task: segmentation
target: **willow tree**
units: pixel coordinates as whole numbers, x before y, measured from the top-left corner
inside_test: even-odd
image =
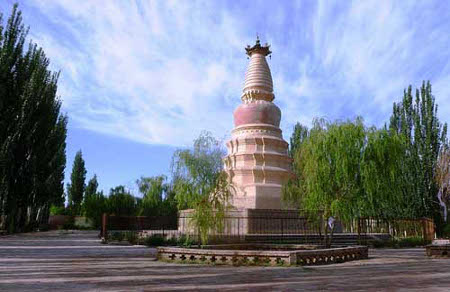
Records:
[[[406,157],[406,148],[403,136],[391,133],[385,129],[378,130],[374,128],[367,130],[367,142],[363,152],[363,156],[361,164],[362,185],[364,189],[364,198],[361,202],[360,210],[362,216],[382,218],[390,219],[388,218],[408,217],[414,204],[409,199],[408,192],[409,186],[403,178],[401,174],[407,171],[404,167],[404,161]]]
[[[198,231],[200,236],[201,241],[204,245],[208,240],[208,235],[212,232],[223,230],[226,211],[230,208],[230,199],[231,195],[228,185],[227,176],[224,172],[222,158],[226,155],[221,142],[216,139],[206,132],[201,134],[195,141],[192,149],[177,150],[174,154],[172,164],[172,173],[174,184],[175,197],[178,203],[178,209],[192,209],[190,221]]]
[[[163,174],[158,176],[150,177],[142,177],[136,181],[139,191],[142,195],[142,199],[138,207],[138,215],[143,216],[165,216],[176,217],[177,211],[176,202],[172,185],[167,181],[167,177]]]
[[[362,121],[359,117],[353,122],[349,121],[330,123],[324,120],[315,120],[307,138],[301,144],[295,155],[295,160],[302,162],[295,165],[295,172],[301,176],[302,181],[296,185],[299,189],[284,188],[284,196],[300,204],[300,207],[305,209],[311,213],[321,214],[323,227],[325,234],[325,245],[330,245],[334,228],[329,219],[337,217],[341,221],[349,221],[359,215],[360,206],[363,193],[360,170],[362,155],[365,139],[365,128]]]

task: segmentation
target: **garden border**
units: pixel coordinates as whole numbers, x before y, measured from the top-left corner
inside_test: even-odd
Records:
[[[245,246],[250,249],[241,250],[233,249],[237,245],[229,245],[230,249],[213,249],[215,246],[208,246],[208,249],[200,248],[158,247],[158,251],[157,256],[159,260],[171,262],[192,263],[219,264],[232,265],[313,265],[339,263],[348,261],[364,259],[368,259],[368,246],[335,247],[335,248],[307,250],[303,249],[285,250],[281,251],[277,250],[255,250],[258,246],[254,244]],[[224,248],[228,245],[220,245],[221,248]],[[274,248],[278,245],[271,245]],[[294,248],[299,246],[295,244]],[[255,247],[252,251],[251,247]],[[269,245],[263,245],[268,247]]]

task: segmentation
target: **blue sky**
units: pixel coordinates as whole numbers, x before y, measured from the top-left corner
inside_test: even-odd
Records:
[[[232,112],[239,104],[247,61],[244,48],[248,44],[253,44],[257,33],[272,46],[273,55],[269,62],[274,82],[275,102],[282,110],[282,128],[285,140],[289,140],[293,125],[298,121],[308,125],[314,117],[325,117],[331,120],[362,116],[368,125],[383,125],[389,118],[393,102],[400,100],[404,88],[411,84],[417,88],[423,80],[431,80],[441,120],[450,122],[450,1],[170,1],[129,1],[28,0],[18,1],[26,24],[30,26],[30,38],[44,48],[54,70],[61,70],[58,93],[63,101],[63,111],[69,114],[66,181],[69,176],[75,152],[79,149],[83,151],[89,178],[96,172],[102,189],[106,190],[121,183],[136,192],[135,180],[141,176],[168,174],[173,150],[189,146],[202,130],[211,131],[216,137],[226,139],[232,128]],[[8,16],[14,1],[1,0],[0,11]]]

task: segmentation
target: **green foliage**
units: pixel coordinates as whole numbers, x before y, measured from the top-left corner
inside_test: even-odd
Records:
[[[430,243],[428,242],[427,242],[421,237],[408,237],[404,238],[400,238],[395,240],[394,243],[394,247],[402,248],[406,248],[422,246],[423,246]]]
[[[122,232],[114,232],[110,235],[110,239],[112,240],[119,241],[123,241],[125,238],[125,234]]]
[[[85,197],[85,199],[90,196],[92,195],[96,195],[97,194],[98,184],[99,186],[97,179],[97,175],[94,175],[89,181],[85,189],[84,199]]]
[[[125,237],[124,235],[126,242],[127,240],[130,244],[134,245],[138,243],[138,235],[137,233],[132,231],[127,231],[129,232],[125,232]]]
[[[48,70],[49,62],[42,49],[30,42],[26,50],[24,46],[28,31],[22,23],[22,15],[15,5],[5,27],[3,21],[3,15],[0,15],[0,218],[4,218],[0,224],[0,229],[6,229],[10,232],[24,231],[34,228],[47,221],[51,204],[60,205],[64,202],[64,190],[63,183],[64,177],[67,124],[67,117],[60,113],[61,101],[56,95],[58,78],[59,74]]]
[[[76,154],[74,160],[71,176],[71,182],[68,186],[68,196],[69,206],[71,206],[74,215],[81,215],[81,204],[84,197],[86,173],[85,163],[83,159],[81,149]]]
[[[372,245],[373,245],[374,248],[405,248],[420,247],[428,244],[431,243],[425,240],[421,237],[412,236],[410,237],[398,238],[394,238],[390,240],[385,241],[381,240],[374,241]]]
[[[195,245],[199,245],[198,244],[195,240],[190,237],[185,235],[181,235],[181,236],[177,238],[176,243],[175,245],[188,248]]]
[[[443,230],[442,235],[444,238],[450,238],[450,223],[447,223],[447,224],[443,226]]]
[[[446,136],[447,125],[442,125],[437,117],[437,111],[431,91],[430,82],[423,84],[420,90],[416,90],[416,97],[413,103],[411,86],[405,91],[402,102],[394,105],[393,114],[390,121],[389,129],[365,128],[360,117],[354,121],[328,123],[323,120],[314,120],[311,130],[299,124],[296,125],[291,140],[291,154],[294,159],[293,167],[296,177],[283,186],[283,198],[290,203],[312,212],[322,210],[323,217],[334,216],[343,221],[362,216],[389,218],[434,217],[436,222],[440,222],[439,217],[440,206],[437,195],[439,190],[445,202],[448,191],[449,155],[445,152],[448,147]]]
[[[306,139],[309,135],[309,131],[307,127],[299,123],[298,123],[294,126],[294,130],[292,135],[290,139],[290,144],[289,153],[292,158],[295,155],[296,151]]]
[[[420,89],[416,89],[414,99],[411,86],[405,91],[402,102],[393,104],[393,113],[390,120],[390,131],[401,135],[404,137],[407,150],[402,165],[404,172],[399,174],[405,182],[404,186],[408,186],[404,191],[408,194],[410,207],[410,216],[417,217],[434,217],[436,222],[440,222],[439,204],[437,199],[438,187],[435,178],[437,159],[442,146],[446,143],[447,125],[440,122],[437,113],[434,96],[432,95],[430,82],[423,83]]]
[[[174,237],[168,238],[164,237],[160,234],[153,234],[153,235],[145,237],[143,241],[145,245],[150,247],[161,246],[174,246],[187,247],[187,248],[197,244],[195,241],[188,236],[184,235],[182,235],[178,237]]]
[[[100,228],[101,226],[103,213],[108,213],[108,206],[107,199],[102,192],[104,191],[98,192],[98,184],[97,177],[95,174],[89,181],[86,187],[85,191],[84,200],[82,208],[84,216],[92,220],[93,224],[94,224],[94,228]]]
[[[199,138],[195,140],[193,149],[181,150],[176,151],[173,157],[172,168],[172,174],[174,181],[174,185],[175,197],[178,203],[178,209],[184,209],[189,208],[194,210],[192,215],[191,222],[199,232],[203,244],[208,241],[208,235],[210,231],[215,230],[219,231],[223,229],[225,212],[229,207],[229,201],[231,196],[228,185],[227,176],[223,171],[223,166],[222,157],[226,156],[220,142],[214,138],[208,133],[203,133]]]
[[[126,191],[124,186],[118,186],[111,189],[109,196],[107,200],[107,209],[109,214],[119,216],[135,216],[137,209],[137,202],[135,197],[133,197],[129,191]]]
[[[148,246],[149,247],[161,246],[165,245],[165,240],[163,236],[156,234],[155,235],[147,236],[144,240],[144,245]]]
[[[322,210],[324,217],[337,216],[342,220],[348,220],[358,214],[362,190],[360,168],[365,137],[365,129],[360,118],[353,122],[343,122],[329,123],[323,120],[315,120],[312,128],[309,133],[309,137],[302,143],[295,155],[297,161],[303,161],[297,167],[296,171],[303,180],[297,184],[302,186],[304,192],[285,194],[290,198],[297,198],[307,210]]]
[[[50,208],[50,215],[67,215],[67,211],[65,207],[63,206],[58,206],[52,205]]]
[[[444,222],[448,223],[448,208],[450,204],[450,148],[448,142],[441,150],[439,154],[435,177],[437,185],[438,191],[438,198],[439,202],[442,207],[443,215]]]
[[[108,199],[104,196],[103,192],[95,192],[97,193],[86,196],[83,208],[84,208],[84,214],[87,218],[91,219],[95,228],[100,228],[102,223],[102,217],[103,213],[108,213]]]
[[[66,230],[68,230],[77,229],[75,225],[75,219],[72,215],[64,224],[62,228]]]
[[[138,216],[177,216],[177,203],[175,199],[175,195],[173,191],[171,186],[167,182],[167,177],[163,175],[159,176],[153,177],[142,177],[136,182],[138,186],[140,192],[143,196],[138,207]]]
[[[400,174],[408,171],[403,164],[406,153],[406,148],[403,136],[394,133],[390,133],[386,129],[378,130],[371,128],[367,133],[367,143],[364,149],[361,165],[362,186],[364,191],[360,215],[368,217],[391,218],[409,218],[412,211],[411,209],[412,203],[406,191],[409,187]]]

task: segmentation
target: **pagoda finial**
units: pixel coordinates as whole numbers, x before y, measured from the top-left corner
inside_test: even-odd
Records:
[[[273,52],[270,51],[270,45],[266,43],[264,46],[261,46],[261,45],[258,33],[256,35],[256,42],[254,46],[252,47],[251,48],[248,44],[246,48],[245,48],[247,55],[251,56],[254,53],[259,53],[264,55],[265,56],[269,55]]]

